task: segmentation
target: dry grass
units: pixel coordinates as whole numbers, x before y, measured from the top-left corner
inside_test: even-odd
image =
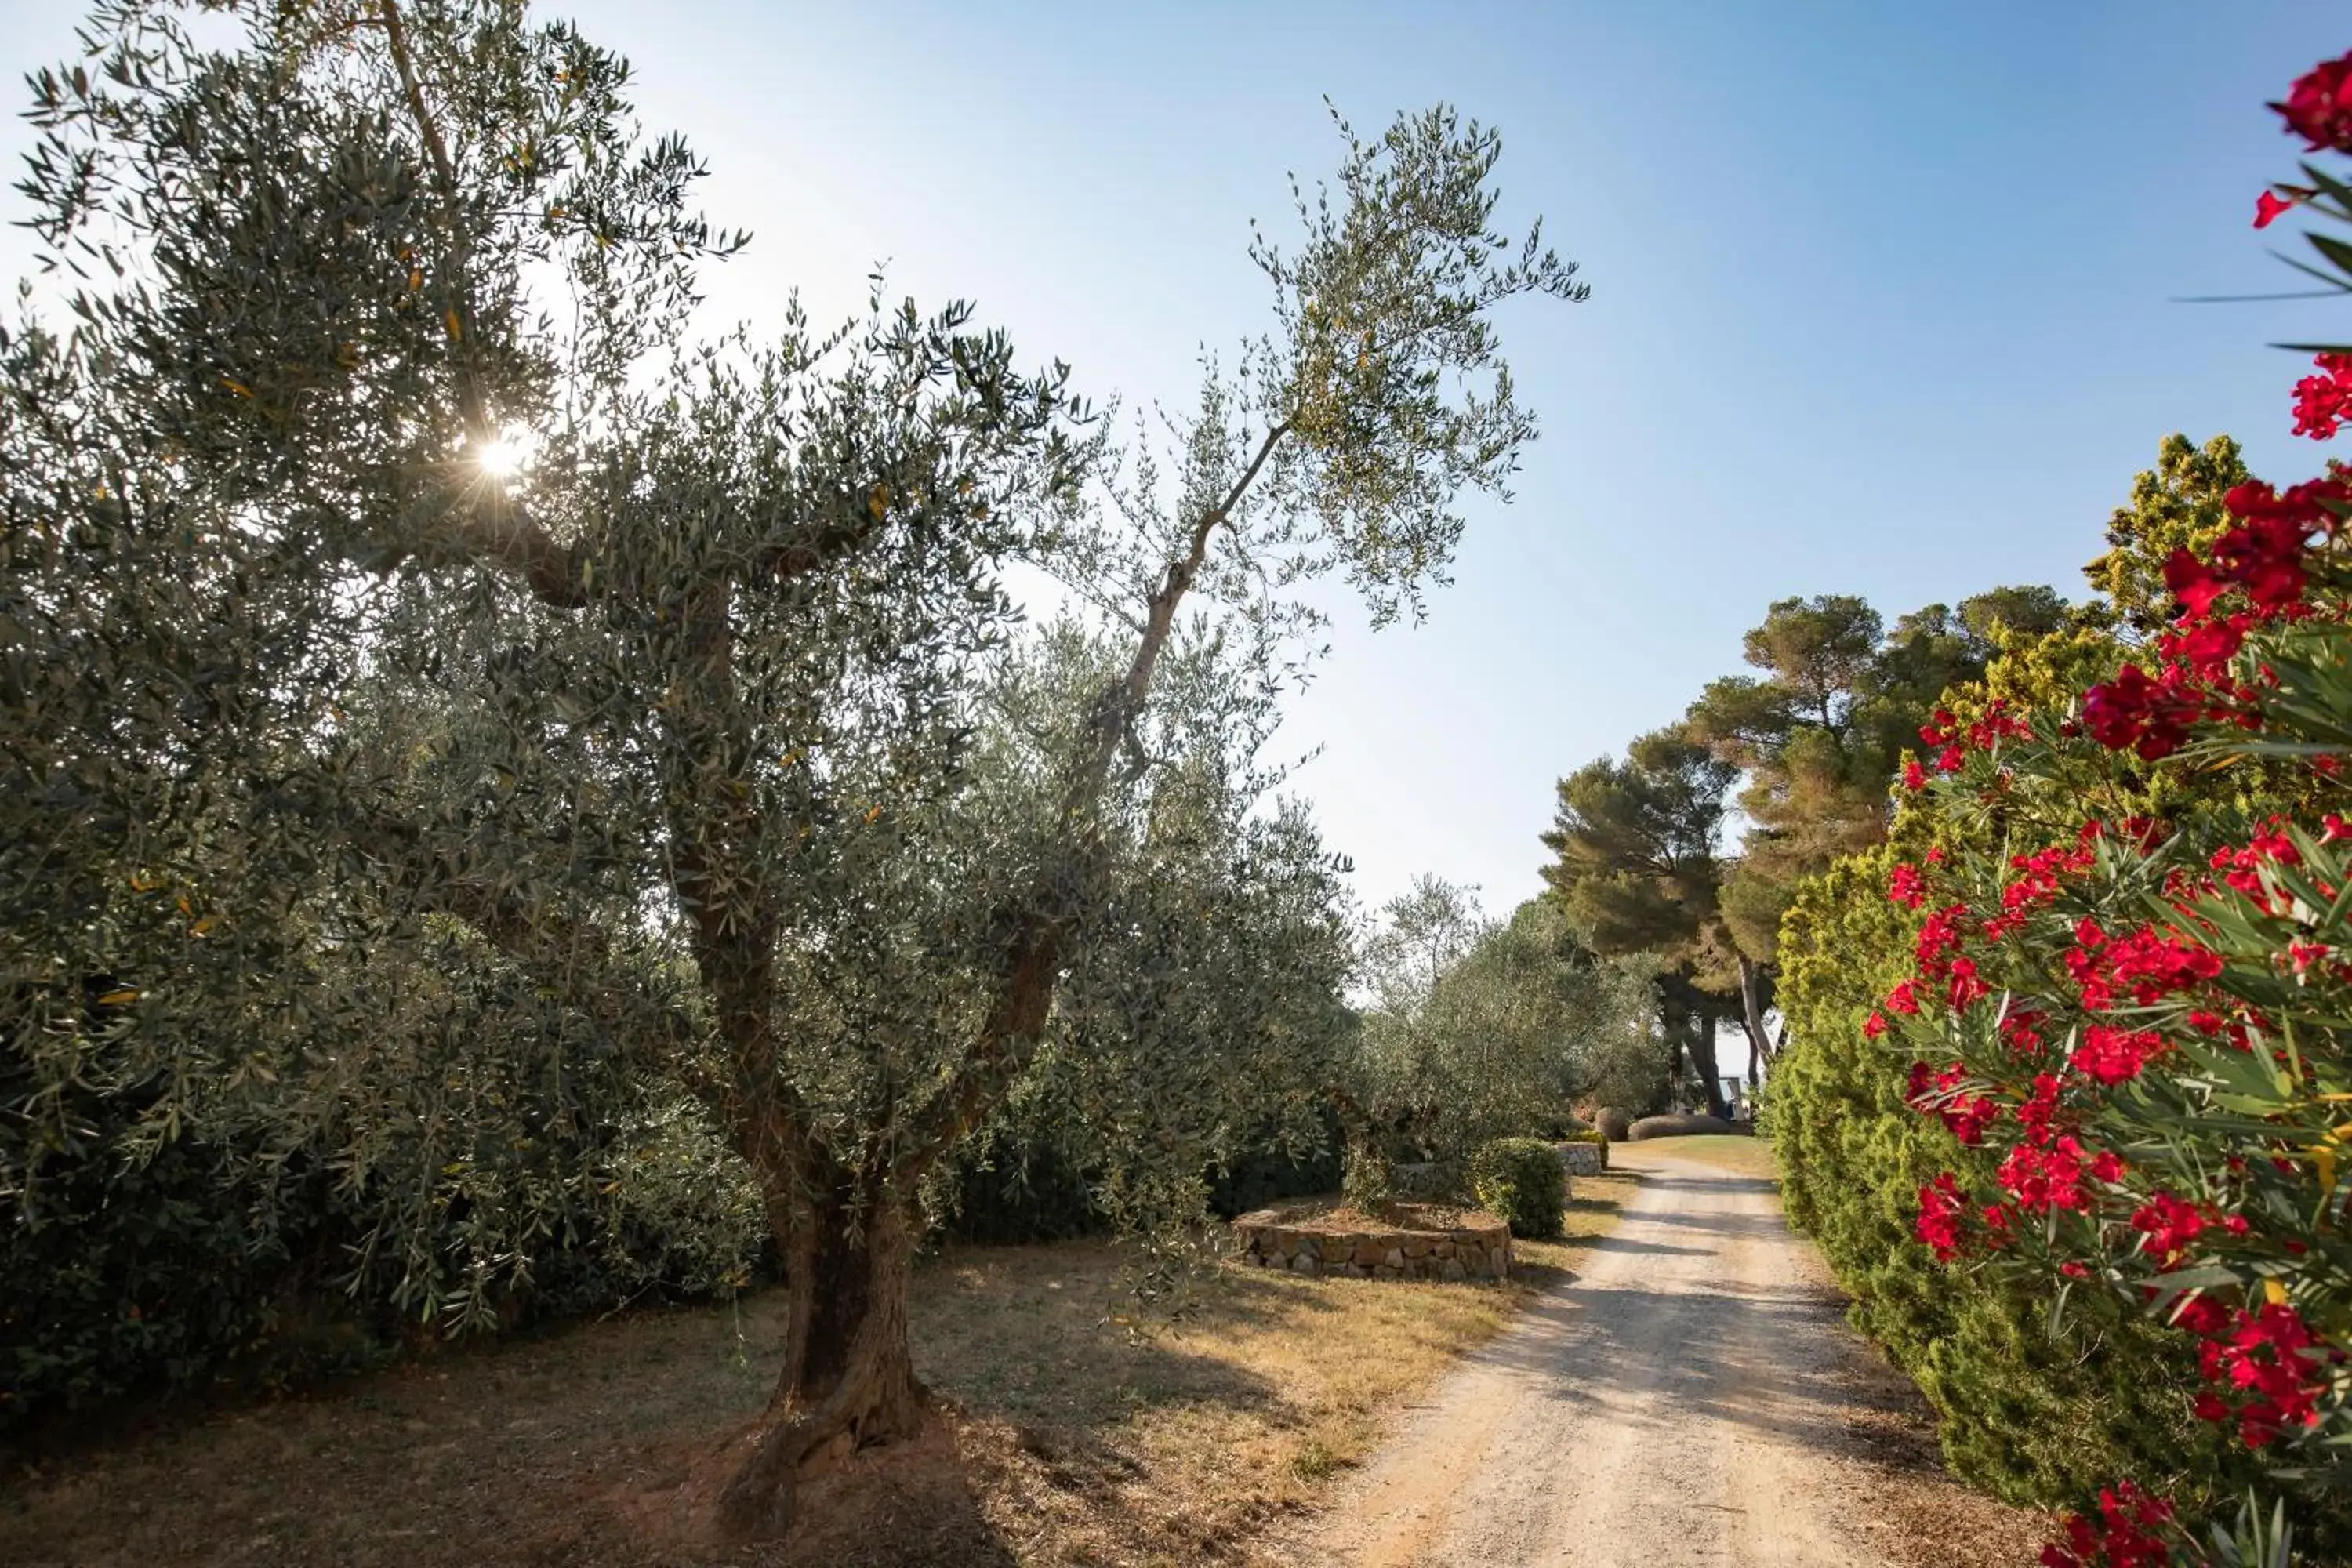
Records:
[[[1778,1181],[1779,1171],[1769,1141],[1748,1135],[1707,1134],[1652,1139],[1612,1146],[1612,1162],[1637,1171],[1650,1155],[1661,1155],[1702,1163],[1738,1173]]]
[[[1523,1277],[1507,1287],[1314,1279],[1229,1267],[1207,1275],[1192,1315],[1137,1333],[1105,1320],[1123,1310],[1120,1255],[1107,1245],[952,1249],[919,1274],[914,1326],[918,1363],[950,1412],[939,1438],[908,1452],[860,1458],[809,1502],[836,1526],[787,1552],[698,1546],[680,1529],[764,1393],[783,1300],[773,1291],[729,1308],[642,1313],[528,1342],[446,1353],[331,1393],[177,1423],[11,1478],[0,1496],[0,1532],[10,1564],[155,1568],[193,1563],[476,1564],[794,1563],[1180,1563],[1246,1561],[1260,1525],[1311,1504],[1319,1484],[1378,1442],[1385,1416],[1464,1351],[1498,1331],[1528,1294],[1576,1263],[1576,1242],[1607,1228],[1635,1176],[1579,1178],[1567,1242],[1517,1244]]]

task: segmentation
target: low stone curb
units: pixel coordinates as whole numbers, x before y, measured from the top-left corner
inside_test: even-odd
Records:
[[[1511,1252],[1508,1225],[1496,1217],[1465,1215],[1458,1225],[1419,1228],[1407,1225],[1334,1225],[1294,1210],[1267,1209],[1243,1215],[1233,1222],[1243,1260],[1257,1267],[1281,1268],[1302,1275],[1403,1279],[1502,1279],[1509,1278]],[[1415,1205],[1399,1205],[1401,1218],[1413,1218]]]

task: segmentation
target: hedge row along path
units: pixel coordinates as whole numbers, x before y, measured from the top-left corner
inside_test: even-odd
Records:
[[[1448,1568],[1502,1563],[1598,1568],[1632,1564],[1837,1568],[1973,1568],[2032,1561],[2043,1521],[1966,1490],[1941,1470],[1916,1394],[1850,1331],[1817,1254],[1787,1228],[1771,1180],[1626,1144],[1612,1155],[1645,1177],[1613,1232],[1594,1241],[1591,1265],[1535,1302],[1519,1323],[1453,1372],[1289,1551],[1296,1562],[1370,1568]]]

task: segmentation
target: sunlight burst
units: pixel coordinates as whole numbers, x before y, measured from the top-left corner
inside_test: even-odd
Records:
[[[473,461],[485,477],[501,480],[512,478],[526,467],[531,455],[532,442],[527,431],[509,429],[486,440],[470,445]]]

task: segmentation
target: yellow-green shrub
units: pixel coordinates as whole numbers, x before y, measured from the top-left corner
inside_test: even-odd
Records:
[[[1481,1205],[1507,1220],[1514,1237],[1533,1239],[1555,1238],[1562,1235],[1564,1205],[1568,1190],[1568,1177],[1559,1155],[1551,1145],[1535,1138],[1496,1139],[1480,1146],[1473,1155],[1470,1171],[1473,1188]]]

